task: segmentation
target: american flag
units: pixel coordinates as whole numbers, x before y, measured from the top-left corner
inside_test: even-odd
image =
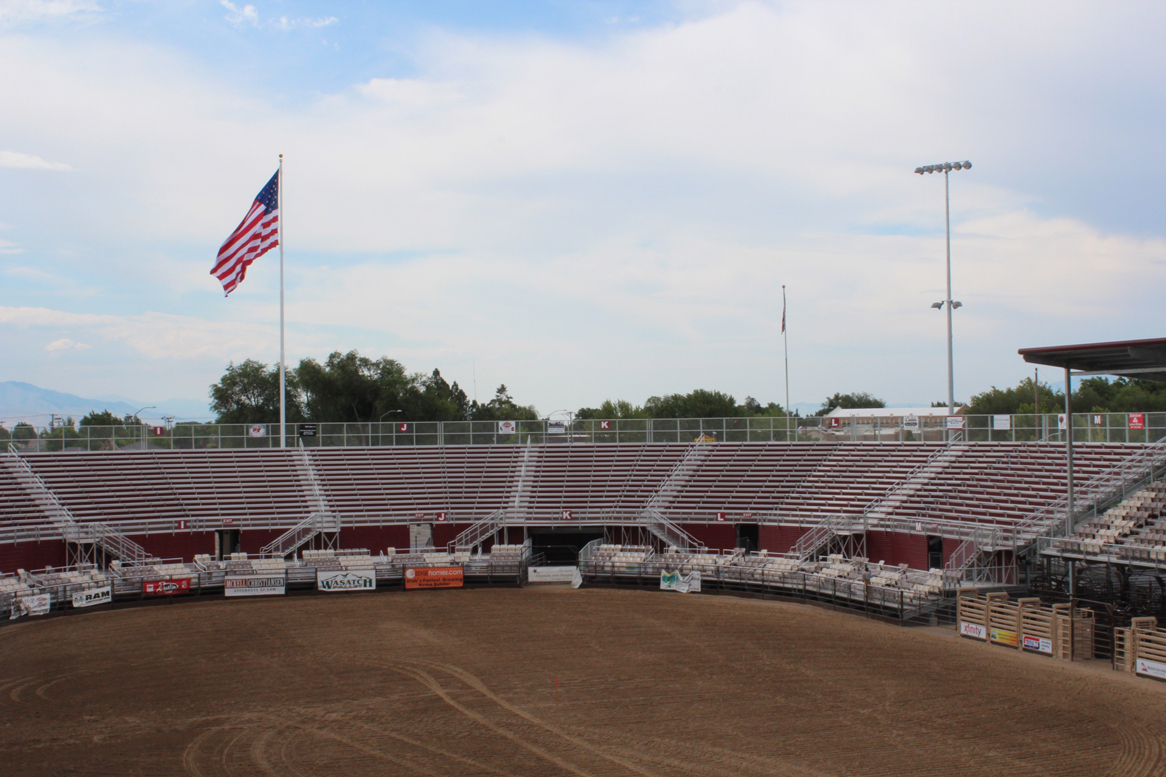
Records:
[[[246,216],[219,249],[216,262],[211,272],[222,283],[226,297],[244,280],[247,268],[254,260],[279,244],[279,205],[278,201],[279,175],[278,170],[256,197]]]

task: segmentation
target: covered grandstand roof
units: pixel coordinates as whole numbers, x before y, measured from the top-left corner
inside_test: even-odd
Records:
[[[1029,363],[1065,368],[1086,375],[1112,375],[1166,382],[1166,338],[1018,349],[1018,353]]]

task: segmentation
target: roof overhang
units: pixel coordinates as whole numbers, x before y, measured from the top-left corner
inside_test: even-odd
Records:
[[[1166,382],[1166,338],[1020,349],[1018,353],[1029,363],[1068,369],[1076,375],[1110,375]]]

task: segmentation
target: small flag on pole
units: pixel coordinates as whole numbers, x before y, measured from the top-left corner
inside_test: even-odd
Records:
[[[785,288],[783,285],[783,311],[781,327],[781,333],[785,335],[786,329],[786,309],[785,292]]]
[[[247,267],[255,260],[279,244],[279,172],[277,172],[256,197],[248,213],[220,248],[211,274],[220,279],[227,297],[244,279]]]

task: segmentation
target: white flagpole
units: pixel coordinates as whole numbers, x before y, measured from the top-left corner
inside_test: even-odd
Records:
[[[787,310],[785,285],[783,283],[783,309],[782,324],[783,346],[783,353],[785,365],[785,403],[787,420],[791,413],[789,402],[788,360]],[[787,421],[787,439],[788,437],[788,419]]]
[[[283,155],[280,154],[277,201],[279,213],[280,283],[280,351],[279,380],[280,402],[280,448],[286,448],[286,386],[284,316],[284,223],[285,218],[283,190]]]

